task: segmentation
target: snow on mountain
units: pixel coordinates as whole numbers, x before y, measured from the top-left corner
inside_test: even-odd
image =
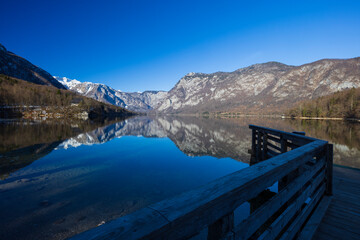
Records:
[[[168,92],[167,97],[157,108],[158,111],[168,113],[197,113],[205,111],[240,111],[257,113],[264,112],[272,112],[276,111],[281,112],[285,109],[302,100],[314,99],[322,96],[349,88],[355,88],[360,87],[360,58],[354,58],[352,59],[326,59],[299,66],[291,66],[276,62],[270,62],[261,64],[257,64],[231,72],[218,72],[210,74],[198,73],[190,73],[186,75]]]
[[[75,87],[79,84],[81,84],[81,82],[75,79],[72,79],[74,80],[65,77],[61,77],[63,78],[56,76],[53,77],[55,78],[68,89],[71,89]]]
[[[68,88],[83,95],[97,100],[126,108],[133,111],[142,112],[147,112],[151,111],[165,113],[193,113],[225,111],[238,111],[252,113],[263,113],[274,112],[281,113],[299,101],[312,99],[349,88],[360,87],[360,57],[350,59],[326,59],[299,66],[291,66],[277,62],[271,62],[256,64],[230,72],[218,72],[209,74],[192,72],[186,75],[168,92],[163,91],[125,92],[116,90],[103,84],[85,82],[57,77],[58,80]]]
[[[55,77],[59,82],[63,84],[66,88],[76,92],[84,96],[92,98],[102,102],[111,104],[125,108],[129,110],[140,112],[145,112],[150,111],[159,105],[166,96],[166,92],[162,91],[150,91],[129,93],[116,90],[104,84],[87,82],[81,82],[77,80],[73,80],[65,77]]]

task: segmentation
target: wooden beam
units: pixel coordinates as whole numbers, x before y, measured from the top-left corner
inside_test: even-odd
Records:
[[[331,196],[333,193],[333,145],[331,144],[327,144],[326,151],[326,177],[326,195]]]
[[[100,226],[84,232],[69,239],[78,240],[97,240],[112,239],[114,240],[119,239],[139,239],[145,236],[150,235],[155,229],[164,228],[168,227],[169,222],[155,210],[145,207],[131,214],[126,215],[122,217],[109,222]]]
[[[231,213],[219,219],[214,223],[208,226],[208,233],[207,240],[215,240],[222,239],[226,237],[229,238],[231,233],[232,233],[234,226],[234,212]]]
[[[268,145],[267,139],[267,135],[264,131],[262,135],[263,137],[263,147],[262,156],[262,160],[266,160],[267,158],[267,143]]]
[[[258,239],[261,240],[274,239],[283,231],[284,227],[288,225],[288,224],[295,215],[301,208],[304,204],[307,199],[313,194],[314,189],[322,183],[323,183],[322,178],[317,177],[315,181],[302,192],[286,209],[268,228]],[[323,173],[322,177],[326,176]],[[325,188],[323,184],[323,189]]]
[[[268,139],[278,143],[280,143],[281,139],[280,138],[269,135],[268,134]]]
[[[319,189],[311,198],[311,199],[304,208],[301,212],[281,237],[280,240],[289,240],[294,238],[298,233],[303,224],[312,211],[323,196],[324,195],[326,186],[322,185]]]
[[[325,214],[331,202],[332,198],[329,196],[324,196],[309,220],[308,221],[303,229],[300,233],[300,234],[297,240],[308,240],[312,239]]]
[[[293,131],[292,133],[304,136],[307,134],[303,131]]]
[[[268,141],[268,143],[267,143],[269,147],[270,147],[280,152],[281,154],[281,147],[275,145]]]
[[[284,135],[287,139],[291,140],[296,139],[294,140],[301,139],[307,143],[318,140],[318,139],[300,135],[283,131],[269,128],[253,125],[249,125],[250,130],[251,129],[264,130],[268,133],[278,136]]]
[[[235,231],[236,239],[247,239],[252,236],[255,232],[261,226],[277,211],[296,193],[315,175],[318,171],[324,167],[325,163],[325,159],[323,159],[317,163],[312,168],[305,172],[286,187],[266,203],[249,216],[248,218],[241,223],[235,227]],[[325,177],[323,175],[319,177],[322,178],[320,181]],[[314,187],[310,190],[313,191]]]

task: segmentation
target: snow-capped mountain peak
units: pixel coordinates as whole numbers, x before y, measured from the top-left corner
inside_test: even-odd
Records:
[[[75,79],[72,79],[65,77],[54,76],[55,79],[57,80],[66,87],[66,88],[71,90],[71,89],[75,87],[79,84],[81,84],[81,82]]]
[[[111,104],[125,108],[133,111],[142,112],[146,112],[151,110],[158,106],[166,96],[166,92],[162,91],[150,91],[129,93],[114,89],[104,84],[87,82],[81,82],[75,79],[71,79],[66,77],[60,77],[56,76],[55,78],[68,89],[78,93],[84,96],[89,97],[102,102]]]

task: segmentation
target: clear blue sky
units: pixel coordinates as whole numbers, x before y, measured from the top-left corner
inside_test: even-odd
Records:
[[[69,1],[65,0],[37,1],[0,0],[0,42],[10,51],[24,57],[54,75],[64,76],[82,81],[100,82],[124,91],[169,90],[184,75],[189,72],[203,72],[230,71],[256,63],[271,61],[278,61],[288,64],[297,65],[325,58],[348,58],[360,56],[360,1],[330,1],[225,1],[168,0],[162,1],[151,0],[145,1],[136,0],[120,1]]]

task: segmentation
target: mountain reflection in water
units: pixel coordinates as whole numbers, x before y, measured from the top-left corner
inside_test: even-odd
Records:
[[[170,138],[182,152],[189,156],[211,156],[219,158],[231,158],[248,164],[250,157],[247,150],[251,148],[251,133],[248,127],[249,124],[259,125],[286,131],[305,131],[306,135],[328,141],[334,144],[334,160],[335,164],[356,168],[360,168],[360,124],[355,122],[316,120],[301,120],[266,118],[237,118],[215,119],[188,117],[136,117],[105,126],[94,129],[96,130],[81,133],[76,136],[60,142],[58,141],[51,142],[50,146],[61,148],[77,147],[83,145],[101,144],[122,136],[139,136],[155,138]],[[10,135],[15,136],[19,133],[21,135],[14,138],[22,138],[27,129],[23,129],[22,131],[10,132]],[[41,137],[48,138],[48,130],[42,132]],[[82,130],[73,127],[75,133]],[[39,154],[44,146],[39,146]],[[17,144],[8,143],[9,147]],[[59,130],[63,133],[64,126]],[[7,138],[6,133],[2,137]],[[0,145],[3,151],[4,146]],[[40,124],[39,128],[44,127]]]
[[[0,225],[4,226],[0,232],[0,239],[20,239],[25,237],[29,239],[63,239],[136,210],[153,203],[199,186],[217,178],[246,167],[250,159],[248,151],[251,147],[251,132],[247,125],[252,124],[288,131],[305,131],[306,135],[334,142],[334,163],[349,167],[360,168],[360,124],[340,121],[325,121],[260,118],[235,118],[219,119],[171,116],[153,117],[142,116],[133,118],[98,122],[47,122],[43,123],[25,122],[0,122]]]

